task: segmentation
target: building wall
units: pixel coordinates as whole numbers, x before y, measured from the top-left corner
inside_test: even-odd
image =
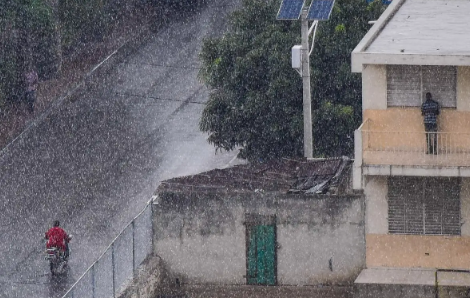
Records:
[[[457,109],[460,111],[470,111],[470,67],[458,67],[457,70]]]
[[[388,208],[387,195],[388,189],[387,176],[366,176],[364,192],[366,203],[366,230],[365,228],[366,235],[371,234],[388,234],[388,223],[387,219],[388,215]]]
[[[426,147],[423,120],[420,107],[387,107],[387,94],[386,65],[365,65],[362,73],[363,87],[363,118],[364,124],[362,128],[362,149],[365,153],[362,158],[365,164],[380,164],[395,158],[396,151],[407,152],[422,152]],[[457,67],[457,108],[442,108],[438,118],[439,132],[439,144],[440,152],[453,157],[447,161],[428,160],[424,158],[417,160],[415,155],[398,156],[393,164],[422,164],[437,163],[441,166],[450,166],[461,165],[468,166],[468,155],[460,153],[470,151],[470,103],[470,67]]]
[[[370,110],[383,110],[387,109],[387,88],[386,65],[371,65],[364,65],[362,73],[362,84],[363,98],[362,103],[363,111]],[[464,66],[459,66],[457,69],[457,111],[470,111],[470,67]],[[368,118],[364,116],[364,121]]]
[[[414,267],[448,269],[470,269],[470,178],[462,178],[460,195],[461,205],[461,236],[451,236],[405,235],[388,234],[386,193],[387,195],[387,177],[367,177],[364,191],[366,198],[366,264],[367,268],[378,267]]]
[[[470,237],[470,178],[462,178],[461,181],[462,184],[460,192],[461,202],[461,235],[463,236]]]
[[[387,109],[387,90],[386,69],[386,65],[365,65],[362,72],[362,102],[363,110],[371,109],[378,110],[383,110]],[[363,117],[364,120],[368,118]]]
[[[207,194],[179,194],[166,192],[159,194],[159,201],[154,210],[154,253],[161,257],[168,269],[185,283],[192,284],[246,284],[246,263],[245,214],[276,215],[277,251],[277,284],[282,285],[312,285],[322,283],[351,284],[365,265],[364,212],[364,204],[362,196],[343,197],[327,196],[315,196],[250,193],[235,196]]]

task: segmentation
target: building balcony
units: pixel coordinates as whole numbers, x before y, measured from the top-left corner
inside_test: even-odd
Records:
[[[385,130],[383,125],[378,125],[368,118],[355,132],[355,175],[424,176],[470,177],[470,132],[458,132],[440,131],[427,135],[423,127],[422,131],[409,131],[393,130],[393,125],[387,125]],[[427,138],[432,146],[428,144]],[[357,184],[354,188],[359,188]]]
[[[423,131],[419,132],[385,131],[376,131],[372,129],[366,129],[368,122],[366,121],[360,132],[362,140],[362,158],[363,164],[376,165],[381,165],[430,166],[447,167],[470,166],[470,133],[461,133],[445,132],[427,133]]]

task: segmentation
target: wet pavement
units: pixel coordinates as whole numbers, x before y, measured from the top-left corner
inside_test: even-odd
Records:
[[[71,100],[65,100],[32,122],[29,127],[0,153],[0,252],[0,297],[60,297],[99,256],[121,230],[145,205],[160,182],[171,177],[193,174],[214,168],[222,168],[233,163],[236,152],[215,153],[215,149],[206,142],[206,136],[198,131],[198,121],[209,93],[196,78],[199,65],[197,56],[203,37],[222,33],[228,12],[233,9],[237,1],[211,1],[199,11],[173,19],[158,31],[150,35],[137,51],[116,62],[116,66],[93,78],[93,82]],[[74,236],[69,274],[58,278],[50,276],[42,254],[44,246],[43,235],[54,219],[60,219],[65,229]]]

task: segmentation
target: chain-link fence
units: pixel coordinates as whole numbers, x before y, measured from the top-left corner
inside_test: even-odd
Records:
[[[62,298],[82,298],[115,297],[122,292],[132,279],[137,268],[152,251],[152,205],[150,201],[142,212],[132,220],[116,238],[101,256],[77,281]]]

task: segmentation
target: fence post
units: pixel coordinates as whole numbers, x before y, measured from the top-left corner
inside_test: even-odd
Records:
[[[150,211],[150,216],[151,234],[151,250],[150,254],[153,254],[154,246],[155,229],[154,226],[153,222],[154,218],[154,212],[153,201],[152,199],[149,203]]]
[[[133,257],[132,255],[133,261],[133,271],[132,275],[134,278],[134,273],[136,269],[136,265],[135,248],[135,220],[133,220],[132,223],[132,251]]]
[[[92,273],[92,298],[95,298],[95,267],[93,264],[91,275]]]
[[[112,281],[113,293],[113,297],[115,298],[116,286],[115,275],[115,264],[114,247],[114,241],[111,246],[112,258]]]

